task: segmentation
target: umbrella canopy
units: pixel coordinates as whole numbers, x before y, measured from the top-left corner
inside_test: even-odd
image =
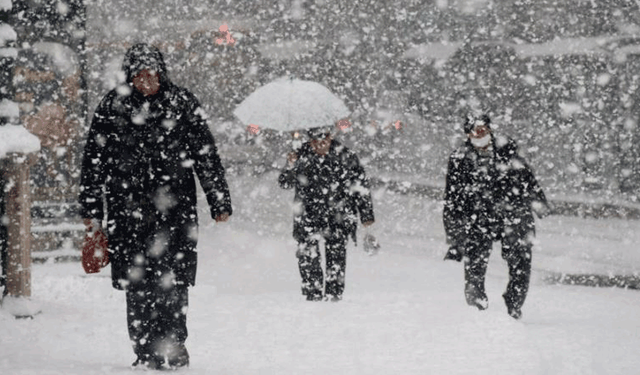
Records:
[[[258,89],[250,95],[234,110],[234,114],[245,124],[261,128],[266,128],[281,131],[292,131],[332,125],[351,114],[341,99],[336,96],[324,86],[316,82],[296,79],[284,78],[272,82]]]

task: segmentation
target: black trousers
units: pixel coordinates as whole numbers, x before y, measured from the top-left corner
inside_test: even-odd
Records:
[[[0,299],[8,294],[8,291],[6,287],[7,279],[8,255],[8,250],[7,241],[8,239],[6,227],[2,224],[0,224],[0,288],[3,288],[2,296],[0,296]]]
[[[339,297],[343,294],[345,286],[346,254],[346,245],[349,238],[340,231],[326,231],[315,236],[310,236],[298,242],[298,249],[297,253],[299,269],[302,280],[302,293],[310,299],[318,299],[323,297],[323,283],[326,294]],[[321,255],[319,249],[319,237],[324,238],[325,242],[326,268],[326,280],[323,279],[323,273],[321,265]]]
[[[530,282],[532,251],[532,245],[529,238],[532,232],[523,228],[507,228],[501,236],[502,256],[506,261],[509,269],[509,279],[506,290],[503,295],[507,307],[511,309],[520,309],[523,305],[527,296]],[[489,235],[479,235],[473,235],[466,245],[466,255],[464,267],[465,273],[465,295],[467,303],[475,306],[482,305],[486,306],[488,300],[485,290],[485,278],[494,238]]]
[[[7,279],[6,281],[7,276],[8,258],[8,235],[7,228],[4,224],[0,223],[0,288],[3,288],[2,296],[0,296],[0,299],[8,294],[8,291],[6,287]],[[5,181],[3,177],[4,176],[0,176],[0,217],[4,217],[6,212],[5,201]]]
[[[188,287],[184,285],[167,285],[154,281],[143,280],[129,285],[126,290],[127,315],[128,329],[134,352],[140,360],[147,361],[151,360],[162,363],[165,357],[169,358],[170,363],[176,358],[187,355],[184,345],[188,335],[186,323],[188,303]]]

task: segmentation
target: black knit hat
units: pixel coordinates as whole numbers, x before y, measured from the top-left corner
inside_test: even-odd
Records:
[[[487,114],[483,114],[479,117],[471,116],[466,116],[464,125],[463,129],[466,134],[470,133],[476,126],[480,126],[484,125],[491,129],[491,122],[490,118]]]

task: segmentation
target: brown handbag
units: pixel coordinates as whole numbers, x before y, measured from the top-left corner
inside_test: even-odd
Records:
[[[104,267],[109,264],[108,240],[102,229],[98,229],[96,230],[90,230],[86,233],[83,244],[82,257],[82,265],[86,274],[97,273]]]

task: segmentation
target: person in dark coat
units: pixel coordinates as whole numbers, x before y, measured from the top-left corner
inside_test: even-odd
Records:
[[[373,224],[375,219],[369,185],[365,172],[356,155],[346,147],[331,138],[331,127],[310,129],[308,133],[311,141],[304,143],[298,151],[289,153],[287,165],[278,178],[280,186],[285,189],[295,188],[293,237],[298,243],[297,255],[302,282],[302,292],[308,301],[319,301],[329,297],[333,302],[341,300],[345,288],[346,246],[349,236],[355,240],[358,216],[365,227]],[[319,249],[319,239],[325,240],[326,270],[326,280],[324,280]]]
[[[169,80],[163,56],[157,48],[144,44],[136,44],[127,51],[122,68],[127,81],[108,93],[97,106],[87,137],[82,164],[80,197],[81,211],[88,231],[102,230],[101,225],[105,221],[113,288],[126,291],[127,313],[129,333],[137,359],[133,364],[153,368],[188,366],[189,356],[184,343],[187,337],[186,316],[188,301],[188,286],[195,285],[197,260],[196,250],[198,223],[195,172],[206,195],[212,217],[217,222],[226,222],[232,211],[228,186],[215,143],[197,99],[191,92],[175,85]]]
[[[531,271],[532,239],[535,233],[534,210],[539,217],[545,217],[550,210],[545,196],[528,164],[518,153],[517,144],[511,139],[494,136],[491,130],[489,117],[485,115],[477,119],[469,118],[463,127],[468,139],[462,147],[452,153],[449,160],[446,182],[443,218],[447,241],[451,245],[444,259],[464,260],[465,296],[468,304],[482,310],[488,308],[488,300],[484,286],[489,257],[494,241],[500,241],[502,246],[502,257],[506,260],[509,270],[509,282],[503,295],[509,314],[516,319],[521,318],[521,310],[528,292]]]

